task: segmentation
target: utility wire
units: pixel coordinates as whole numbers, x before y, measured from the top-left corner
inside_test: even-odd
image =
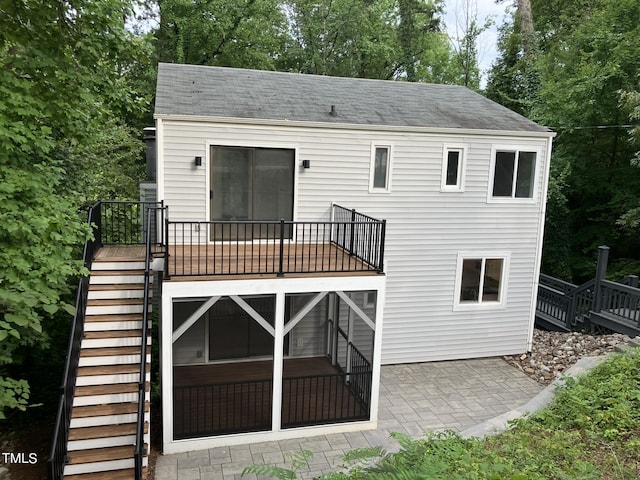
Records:
[[[600,129],[625,129],[636,128],[640,127],[640,124],[623,124],[619,125],[607,125],[585,126],[567,126],[549,127],[558,130],[577,130]]]

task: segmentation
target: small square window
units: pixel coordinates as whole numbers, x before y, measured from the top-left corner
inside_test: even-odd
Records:
[[[372,149],[371,176],[370,181],[370,192],[389,192],[390,190],[391,153],[391,146],[374,146]]]
[[[441,191],[463,191],[463,184],[465,157],[465,147],[458,145],[445,145],[443,151],[443,161],[442,170]]]
[[[536,152],[515,150],[511,151],[504,150],[498,150],[495,154],[495,160],[493,176],[492,197],[520,198],[533,198],[536,162]]]
[[[468,254],[460,254],[458,260],[458,276],[456,280],[456,291],[455,306],[459,308],[476,305],[482,305],[486,307],[505,305],[505,284],[506,272],[509,258],[507,254],[487,256]]]

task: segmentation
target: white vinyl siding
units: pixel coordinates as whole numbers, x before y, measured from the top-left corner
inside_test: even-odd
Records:
[[[206,169],[193,167],[193,156],[206,154],[207,145],[216,144],[296,148],[297,158],[310,159],[311,169],[296,168],[296,197],[294,203],[294,220],[329,221],[332,202],[387,220],[385,271],[387,277],[381,362],[388,364],[488,356],[520,353],[526,350],[532,310],[543,201],[542,196],[549,138],[501,136],[408,133],[304,127],[258,126],[163,120],[164,162],[162,173],[164,199],[173,220],[206,219],[208,198]],[[510,252],[508,295],[504,309],[498,310],[453,311],[458,253],[463,251]],[[488,202],[495,147],[514,144],[520,150],[537,152],[533,197],[526,201]],[[372,145],[393,145],[393,191],[385,195],[370,194]],[[454,195],[441,191],[444,145],[465,145],[464,191]]]

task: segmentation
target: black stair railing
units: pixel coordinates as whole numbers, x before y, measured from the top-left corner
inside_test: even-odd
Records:
[[[89,208],[87,220],[92,232],[92,238],[86,241],[83,250],[83,260],[85,268],[90,272],[96,252],[104,245],[146,245],[147,255],[164,253],[164,225],[167,209],[162,202],[145,202],[101,201]],[[86,276],[79,279],[74,317],[72,322],[58,408],[50,452],[47,461],[47,470],[48,480],[62,480],[64,473],[64,467],[68,460],[67,448],[81,345],[83,336],[90,277]],[[148,307],[148,289],[144,304]],[[143,328],[147,324],[143,320]]]
[[[64,370],[59,403],[51,448],[47,462],[48,480],[54,480],[63,479],[64,467],[67,462],[67,446],[69,429],[73,404],[74,391],[77,377],[81,342],[84,334],[84,324],[89,284],[89,276],[84,276],[79,279],[76,300],[74,318],[71,325],[67,355]],[[92,238],[86,241],[83,250],[83,260],[85,268],[91,269],[94,254],[101,245],[100,225],[101,215],[101,203],[99,202],[88,209],[88,223],[91,227],[93,232]]]
[[[606,280],[609,247],[601,246],[598,251],[598,259],[595,278],[579,286],[542,274],[540,276],[536,309],[538,314],[549,317],[553,320],[555,325],[562,325],[568,330],[580,328],[586,325],[589,321],[593,322],[593,314],[603,314],[611,317],[612,321],[608,326],[615,326],[616,320],[640,332],[640,290],[638,286],[638,277],[633,275],[626,277],[618,282]]]
[[[144,285],[140,361],[138,389],[138,399],[136,433],[136,440],[134,454],[134,466],[135,480],[142,480],[143,476],[143,464],[144,458],[147,454],[144,438],[145,412],[146,396],[146,369],[147,361],[149,310],[150,291],[151,279],[150,270],[152,255],[152,247],[156,242],[152,241],[153,237],[153,222],[158,216],[151,214],[153,210],[164,212],[164,208],[146,208],[145,251]]]

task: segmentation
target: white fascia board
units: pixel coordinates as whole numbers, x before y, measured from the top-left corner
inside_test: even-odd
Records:
[[[299,127],[352,130],[380,131],[414,133],[451,134],[470,136],[530,137],[535,138],[552,138],[556,136],[556,132],[511,131],[502,130],[456,128],[448,128],[408,126],[372,125],[358,124],[311,122],[283,120],[261,119],[227,117],[209,116],[154,114],[154,119],[168,121],[184,121],[198,123],[213,123],[275,126],[280,127]]]
[[[255,280],[251,279],[211,280],[189,281],[183,280],[175,282],[167,281],[163,283],[163,299],[168,298],[174,299],[181,298],[209,297],[214,296],[274,294],[281,291],[287,293],[303,293],[341,290],[342,291],[380,290],[386,284],[386,276],[382,274],[372,275],[328,277],[290,277]]]

